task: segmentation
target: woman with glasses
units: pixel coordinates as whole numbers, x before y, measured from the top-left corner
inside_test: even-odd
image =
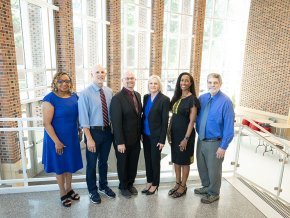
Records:
[[[51,87],[52,91],[43,98],[43,123],[45,130],[44,129],[43,151],[42,164],[43,162],[45,172],[50,173],[56,173],[56,179],[60,190],[61,202],[64,207],[71,207],[71,200],[79,200],[80,196],[74,192],[71,186],[72,180],[72,174],[83,167],[79,140],[78,135],[78,96],[72,91],[73,85],[70,76],[66,73],[59,72],[54,76]]]

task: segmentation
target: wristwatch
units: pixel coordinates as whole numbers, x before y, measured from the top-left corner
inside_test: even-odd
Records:
[[[189,137],[187,136],[183,139],[187,141],[189,140]]]

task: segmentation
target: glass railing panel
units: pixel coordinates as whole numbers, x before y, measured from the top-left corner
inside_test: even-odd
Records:
[[[26,159],[22,162],[21,154],[20,145],[18,140],[19,136],[17,131],[1,131],[0,135],[1,141],[1,147],[0,170],[0,188],[14,187],[18,186],[22,186],[25,184],[21,181],[19,181],[19,179],[23,179],[23,175],[22,164],[23,162],[27,165]]]
[[[290,167],[290,140],[282,140],[282,142],[284,142],[283,150],[289,155],[288,158],[286,158],[284,162],[285,163],[283,171],[282,183],[281,188],[282,190],[280,194],[280,197],[284,200],[290,204]],[[282,158],[286,156],[281,156],[281,161],[284,160],[284,159]],[[282,165],[282,162],[281,163]]]
[[[235,159],[237,146],[238,138],[236,134],[235,135],[232,141],[228,147],[226,151],[225,156],[223,163],[223,172],[227,172],[232,171],[234,170],[234,166],[233,163]]]
[[[259,138],[254,135],[256,134],[244,129],[241,136],[240,150],[239,155],[239,160],[238,162],[240,166],[237,169],[237,173],[254,183],[276,196],[277,192],[275,189],[278,185],[281,167],[281,163],[279,162],[280,154],[275,148],[271,150],[271,146],[266,146],[266,142]]]

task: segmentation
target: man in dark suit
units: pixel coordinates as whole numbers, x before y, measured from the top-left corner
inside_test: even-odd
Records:
[[[139,93],[134,90],[136,78],[133,72],[127,72],[122,79],[123,85],[123,89],[115,95],[112,99],[110,109],[111,119],[113,128],[114,138],[114,146],[116,154],[117,162],[117,168],[119,180],[120,182],[119,187],[121,194],[127,198],[129,198],[133,195],[137,195],[138,193],[135,187],[133,186],[137,172],[138,161],[139,157],[140,149],[141,125],[141,114],[142,110],[141,97]]]

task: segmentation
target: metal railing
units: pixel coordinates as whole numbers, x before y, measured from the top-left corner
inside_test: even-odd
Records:
[[[271,196],[275,199],[283,202],[287,205],[290,205],[290,203],[280,197],[282,190],[282,183],[284,174],[285,164],[287,165],[290,154],[289,152],[290,148],[290,142],[286,140],[276,136],[254,121],[254,119],[244,116],[238,115],[239,121],[236,126],[238,127],[237,142],[237,148],[236,152],[235,161],[231,163],[234,165],[234,175],[237,177],[241,177],[249,183],[262,190]],[[275,195],[265,188],[258,185],[256,181],[251,180],[237,172],[238,167],[240,167],[239,161],[239,157],[241,145],[241,137],[243,129],[245,129],[259,139],[267,144],[264,146],[269,146],[273,149],[278,152],[280,157],[279,161],[281,164],[277,185],[272,188],[276,191]],[[252,129],[248,126],[242,124],[241,120],[247,120],[251,124],[255,126],[261,132],[266,135],[259,134],[259,132]],[[275,140],[274,143],[270,138]]]
[[[234,156],[234,160],[230,163],[234,169],[230,170],[223,171],[223,173],[228,173],[237,177],[244,177],[247,181],[263,190],[272,196],[276,199],[285,202],[286,204],[290,204],[279,196],[282,191],[282,184],[285,166],[288,162],[290,146],[283,140],[269,132],[251,119],[243,116],[237,116],[238,121],[236,123],[234,127],[238,129],[235,142],[236,144],[236,148]],[[279,160],[281,164],[279,176],[277,184],[274,188],[276,192],[275,195],[265,188],[260,186],[254,181],[252,181],[237,172],[240,166],[239,162],[240,158],[241,140],[242,131],[247,130],[254,136],[262,140],[278,152],[280,156]],[[25,154],[24,131],[43,131],[44,127],[27,127],[22,123],[33,121],[42,121],[42,118],[37,117],[35,118],[0,118],[0,122],[17,122],[17,127],[0,128],[0,132],[9,132],[14,131],[18,132],[19,143],[20,147],[23,178],[17,179],[2,179],[1,174],[0,175],[0,184],[10,184],[23,183],[23,187],[0,188],[0,193],[18,192],[22,192],[29,191],[33,190],[33,184],[28,184],[31,182],[37,182],[56,181],[55,177],[29,178],[27,174],[26,159]],[[241,124],[241,119],[246,119],[253,125],[269,137],[274,138],[281,145],[285,148],[289,147],[289,149],[284,150],[279,146],[257,132],[251,129],[247,126]],[[161,178],[161,182],[175,181],[174,173],[173,170],[165,170],[167,171],[161,169],[161,173],[169,176]],[[145,171],[138,171],[138,176],[142,176],[142,178],[135,179],[137,184],[145,183]],[[38,191],[45,190],[50,190],[49,185],[42,185],[41,188],[38,188]],[[85,179],[85,175],[73,175],[73,179]],[[114,172],[108,174],[108,178],[116,178],[118,173]],[[118,181],[113,179],[108,181],[112,185],[117,185]],[[81,184],[73,183],[77,187],[85,187],[85,183]],[[197,169],[192,169],[191,172],[197,172]],[[197,179],[197,177],[191,176],[190,179]],[[256,160],[249,160],[254,162]],[[54,188],[57,188],[56,184]],[[36,186],[40,187],[39,185]]]
[[[42,121],[42,117],[33,117],[31,118],[0,118],[0,122],[17,122],[17,127],[0,127],[0,132],[17,132],[19,141],[22,167],[21,171],[23,174],[22,178],[14,179],[4,179],[1,176],[1,160],[0,163],[0,194],[11,193],[23,192],[36,191],[42,191],[53,190],[58,189],[57,185],[53,184],[40,185],[36,185],[30,184],[35,182],[39,183],[43,183],[52,181],[56,181],[56,177],[44,177],[30,178],[27,173],[26,158],[25,154],[24,131],[44,131],[44,127],[29,127],[23,123],[27,122],[33,122]],[[166,176],[160,178],[161,182],[168,182],[175,181],[174,171],[173,168],[170,170],[162,170],[161,173]],[[146,172],[143,170],[138,170],[136,179],[135,184],[142,184],[146,182]],[[116,180],[117,176],[117,172],[108,173],[108,181],[110,185],[114,186],[118,186],[118,180]],[[86,175],[79,175],[73,174],[72,180],[81,180],[85,181]],[[85,188],[86,186],[85,182],[74,182],[74,187]],[[20,186],[11,187],[7,187],[1,188],[1,185],[10,185],[13,184],[24,184]],[[189,179],[197,179],[197,176],[190,175]],[[197,169],[191,169],[190,173],[191,172],[197,173]]]

